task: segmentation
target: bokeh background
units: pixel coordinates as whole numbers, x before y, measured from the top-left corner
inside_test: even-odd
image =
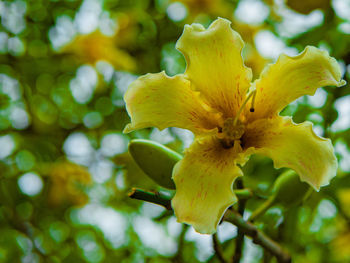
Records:
[[[196,22],[207,26],[219,16],[231,20],[233,29],[239,32],[246,43],[243,53],[245,64],[253,69],[255,79],[266,64],[274,62],[281,53],[294,55],[303,50],[306,45],[313,45],[325,50],[338,60],[345,80],[350,83],[350,0],[344,0],[240,0],[81,0],[15,0],[0,2],[0,262],[119,262],[124,263],[219,262],[215,256],[211,236],[198,234],[191,228],[177,223],[174,216],[160,207],[127,198],[131,187],[165,191],[147,177],[136,165],[127,152],[128,141],[133,138],[146,138],[162,143],[179,152],[188,147],[194,137],[190,132],[176,128],[162,130],[146,129],[126,135],[121,131],[129,121],[122,97],[129,84],[140,75],[164,70],[170,75],[182,73],[186,66],[183,56],[174,48],[185,24]],[[297,206],[272,208],[256,223],[262,230],[290,251],[295,262],[350,262],[350,85],[339,88],[326,87],[318,90],[313,97],[302,97],[283,110],[283,115],[292,115],[295,122],[312,121],[317,134],[331,138],[339,161],[338,176],[318,193],[314,192],[306,202]],[[257,194],[246,204],[248,214],[270,195],[273,182],[283,170],[274,170],[271,160],[255,155],[244,168],[244,183]],[[224,222],[218,229],[218,235],[227,255],[233,252],[237,228]],[[269,262],[262,249],[246,239],[242,263]]]

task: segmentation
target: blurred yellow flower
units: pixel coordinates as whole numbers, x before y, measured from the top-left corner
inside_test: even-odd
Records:
[[[346,216],[350,217],[350,188],[341,188],[343,189],[339,189],[336,194],[339,201],[341,207],[343,211],[346,215]]]
[[[220,16],[228,18],[232,17],[232,16],[234,9],[234,5],[230,4],[229,2],[222,0],[174,0],[171,2],[180,2],[184,4],[187,8],[188,10],[188,17],[185,21],[194,21],[198,15],[203,14],[215,16],[215,17]]]
[[[271,60],[264,57],[259,53],[255,45],[255,37],[257,33],[265,27],[264,25],[253,25],[244,23],[234,19],[232,22],[232,28],[240,34],[246,45],[245,44],[243,55],[244,64],[248,67],[252,69],[253,75],[253,79],[256,79],[264,68]]]
[[[134,71],[136,68],[136,64],[133,58],[125,51],[119,48],[118,47],[118,34],[113,36],[109,36],[102,34],[99,30],[89,34],[76,36],[74,40],[69,44],[62,49],[61,52],[70,53],[76,56],[80,63],[86,63],[93,65],[100,60],[106,61],[113,65],[115,69],[120,70]]]
[[[295,124],[290,117],[279,116],[279,112],[291,102],[303,95],[313,95],[317,88],[330,85],[339,86],[343,85],[339,66],[334,58],[329,57],[328,53],[313,47],[307,47],[299,56],[291,57],[282,54],[275,64],[271,64],[264,69],[259,79],[251,84],[252,74],[250,69],[244,66],[241,52],[244,44],[239,34],[231,29],[229,20],[219,18],[206,29],[200,24],[186,25],[183,33],[177,43],[177,48],[186,56],[187,68],[184,74],[168,77],[164,72],[142,76],[130,85],[124,97],[131,122],[125,129],[125,133],[138,129],[154,126],[161,130],[167,127],[177,127],[190,130],[195,134],[195,140],[185,153],[184,158],[174,166],[173,177],[176,187],[176,194],[171,203],[178,221],[190,224],[200,233],[214,233],[219,222],[227,208],[237,201],[232,189],[232,184],[237,177],[242,176],[242,171],[238,165],[244,165],[253,153],[263,154],[273,159],[276,168],[287,167],[296,171],[303,181],[307,182],[317,190],[322,186],[328,184],[331,178],[336,175],[337,163],[330,140],[318,136],[314,133],[310,122]]]
[[[51,168],[49,173],[50,181],[50,187],[48,197],[48,201],[50,205],[57,206],[66,204],[73,205],[84,205],[88,200],[88,196],[83,192],[83,188],[91,184],[91,176],[87,169],[76,164],[66,161],[53,164]]]
[[[297,12],[301,13],[302,14],[308,14],[313,11],[317,9],[328,10],[326,9],[331,8],[330,5],[330,0],[302,0],[304,1],[296,0],[287,0],[286,3],[286,5]]]

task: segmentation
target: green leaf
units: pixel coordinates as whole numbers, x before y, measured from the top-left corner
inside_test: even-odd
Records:
[[[140,168],[155,182],[161,186],[170,189],[175,189],[175,185],[172,179],[172,171],[175,164],[182,159],[182,156],[176,152],[168,148],[161,144],[152,141],[140,139],[134,139],[129,144],[129,151],[131,155]]]

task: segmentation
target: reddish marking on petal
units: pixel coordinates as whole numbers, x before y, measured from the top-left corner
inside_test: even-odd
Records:
[[[205,192],[204,195],[204,199],[206,199],[208,192]]]

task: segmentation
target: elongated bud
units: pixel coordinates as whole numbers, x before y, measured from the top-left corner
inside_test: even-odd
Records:
[[[172,171],[175,164],[182,159],[182,156],[176,152],[168,148],[161,144],[148,140],[138,139],[134,139],[129,144],[129,151],[131,155],[140,168],[155,182],[161,186],[170,189],[175,189],[175,185],[172,179]]]
[[[273,191],[274,203],[279,203],[286,207],[289,207],[296,204],[301,203],[306,196],[310,189],[309,185],[305,182],[301,182],[298,175],[294,171],[290,170],[282,174],[281,174],[275,182]]]
[[[301,203],[308,195],[312,190],[309,185],[305,183],[300,181],[299,177],[292,169],[281,174],[275,182],[273,187],[273,191],[271,196],[259,207],[254,211],[249,218],[249,221],[253,222],[255,220],[267,211],[267,210],[275,205],[280,204],[284,206],[282,207],[288,208],[294,205]]]

